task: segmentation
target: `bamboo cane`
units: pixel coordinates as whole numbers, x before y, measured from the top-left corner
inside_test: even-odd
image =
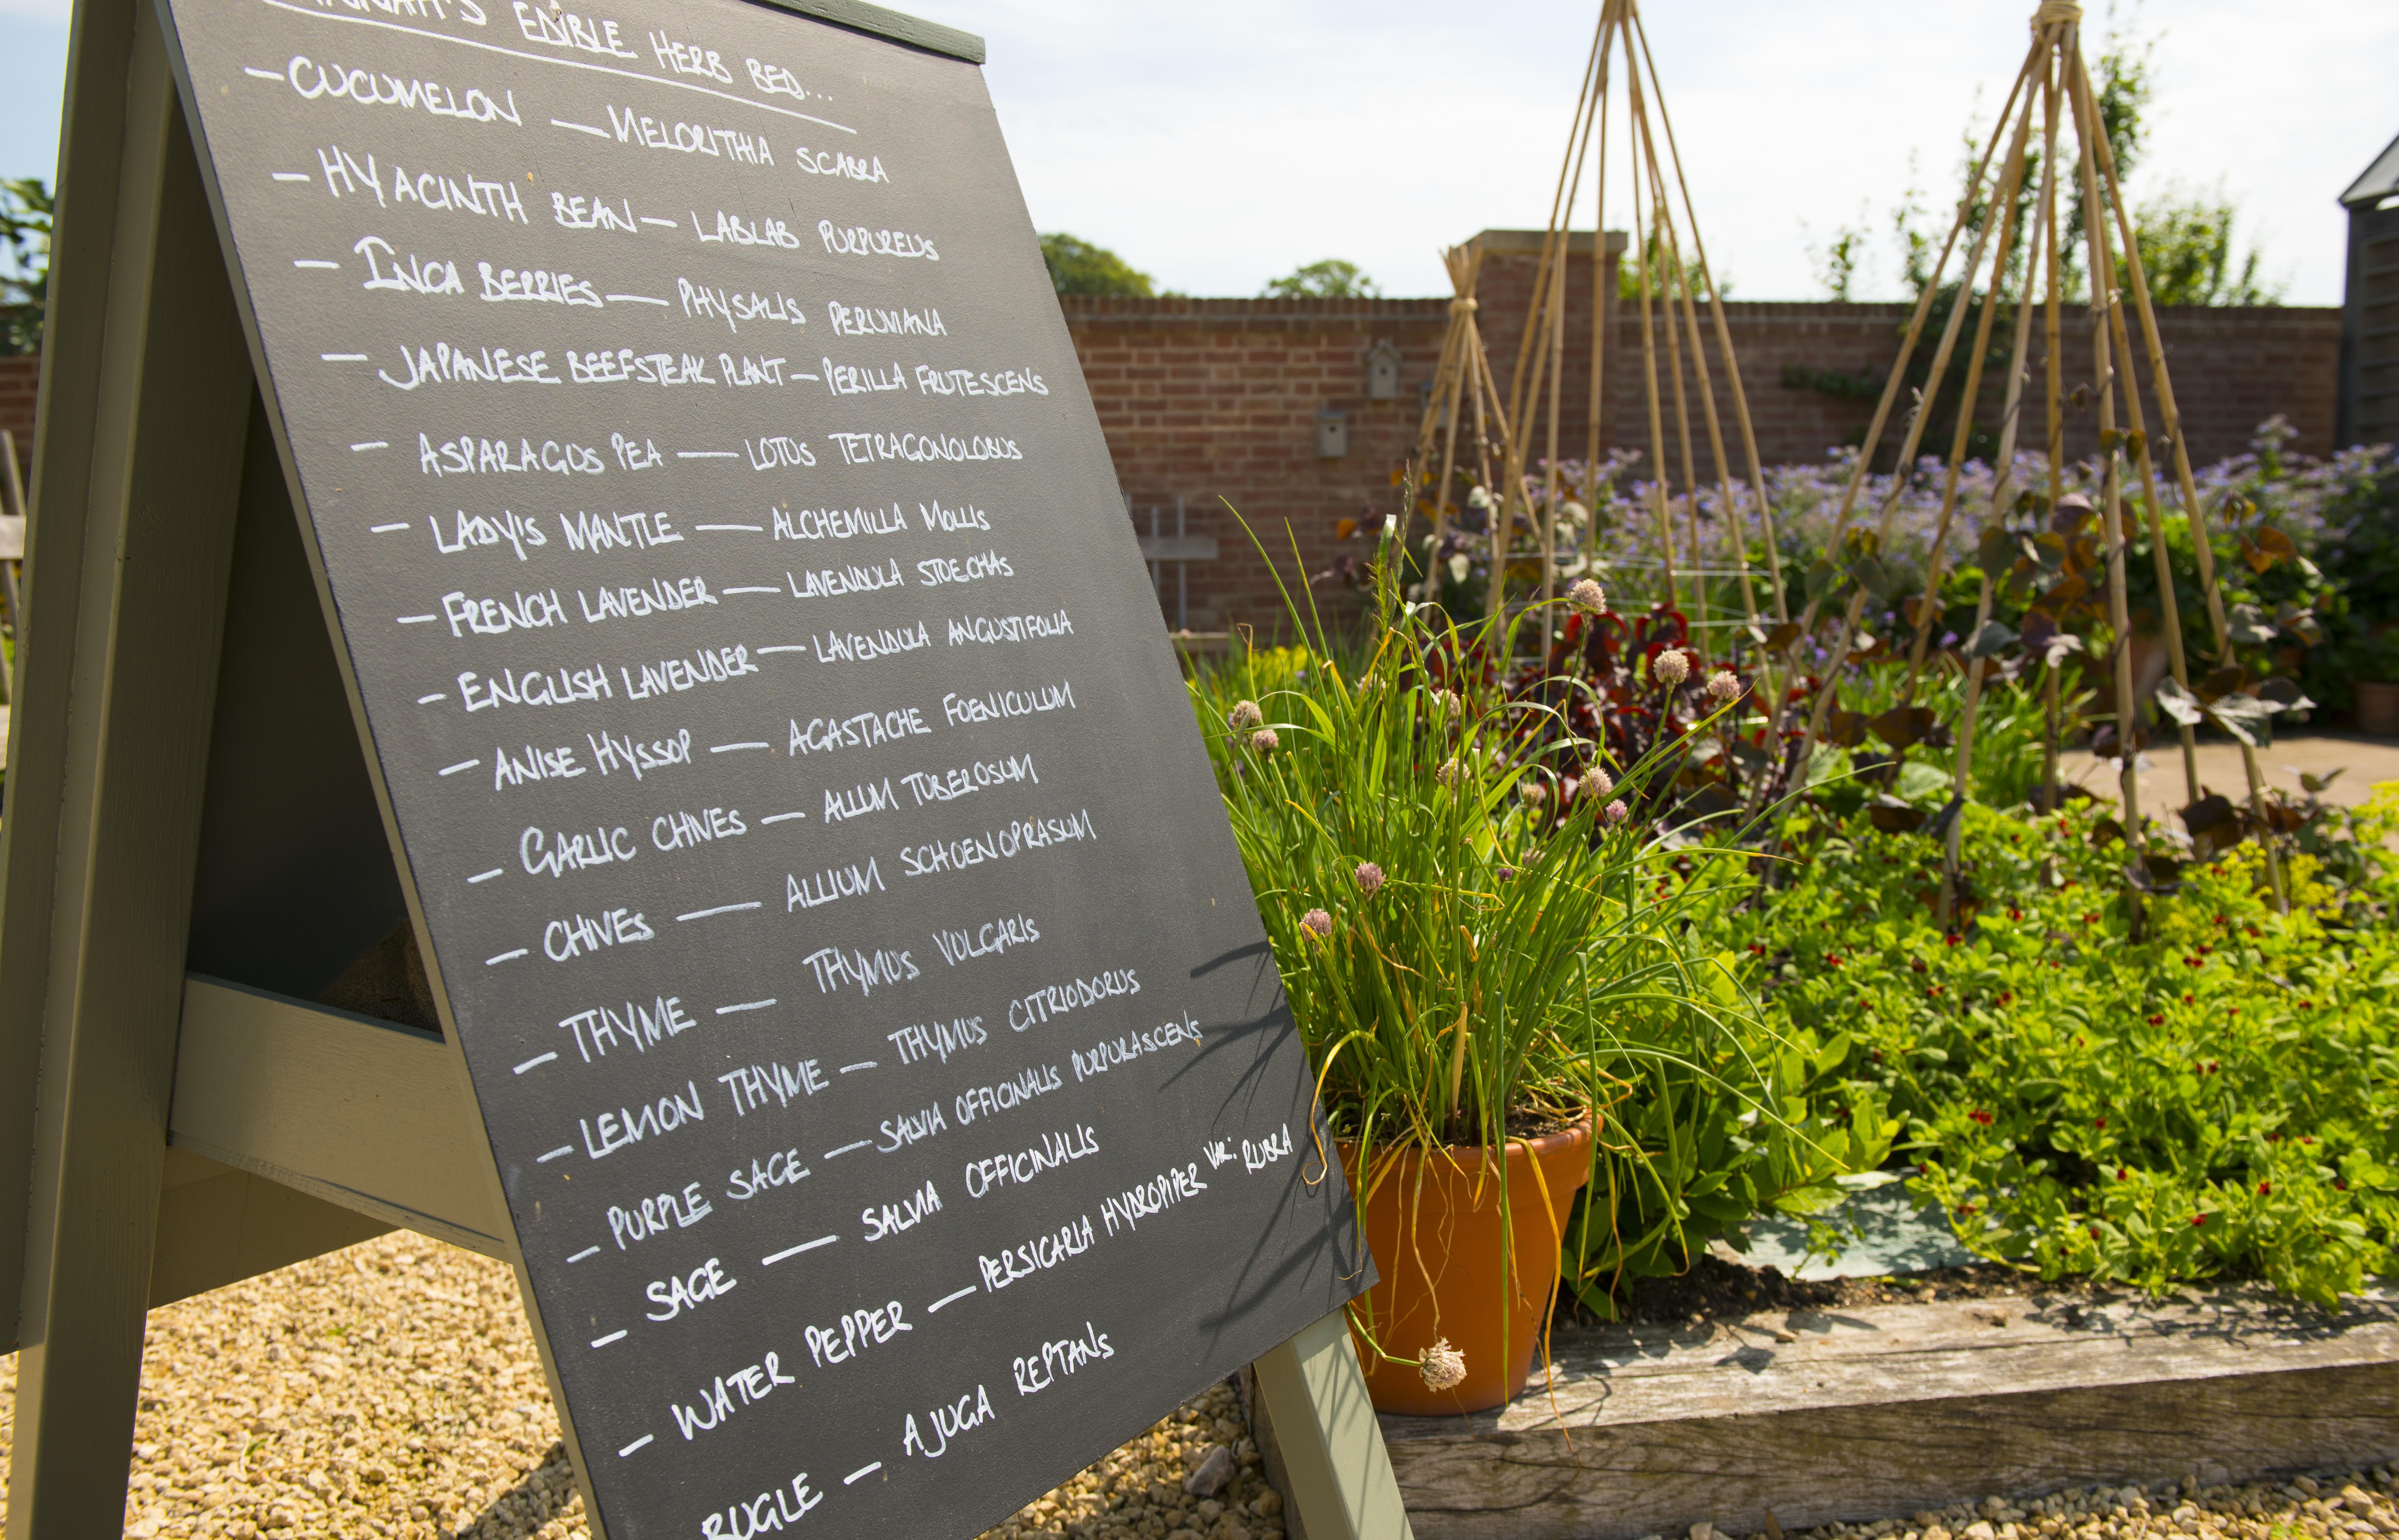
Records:
[[[1733,543],[1746,620],[1756,621],[1757,607],[1740,524],[1732,477],[1689,281],[1669,205],[1660,202],[1659,230],[1665,243],[1669,310],[1680,300],[1680,323],[1688,344],[1693,364],[1693,376],[1720,488],[1726,499],[1729,537]],[[1645,111],[1637,144],[1654,188],[1663,186],[1654,135],[1649,129]],[[1686,477],[1694,507],[1693,532],[1695,558],[1699,548],[1696,516],[1697,482],[1692,466],[1687,431],[1685,445]]]
[[[2002,520],[2007,510],[2018,435],[2031,325],[2039,277],[2038,251],[2028,251],[2022,289],[2017,306],[1993,487],[1986,519]],[[1991,660],[1970,658],[1957,736],[1957,754],[1952,784],[1952,801],[1961,805],[1971,789],[1972,754],[1985,674]],[[1962,854],[1962,816],[1951,819],[1945,833],[1944,877],[1939,897],[1939,919],[1945,931],[1950,927]],[[1986,566],[1980,582],[1973,632],[1977,637],[1990,619],[1999,584]],[[2044,160],[2043,175],[2049,177],[2054,160]],[[1995,275],[2004,275],[2005,263],[1995,263]]]
[[[2108,311],[2117,371],[2127,383],[2125,393],[2130,440],[2140,474],[2147,525],[2150,534],[2162,613],[2161,625],[2166,642],[2172,677],[2188,694],[2190,682],[2170,557],[2163,530],[2161,500],[2138,385],[2138,378],[2121,299],[2111,289]],[[2192,723],[2177,721],[2176,724],[2185,772],[2188,804],[2196,804],[2202,795],[2196,757],[2196,735]],[[2100,222],[2104,245],[2105,221]]]
[[[1594,167],[1592,340],[1584,498],[1587,512],[1580,550],[1586,569],[1595,553],[1600,489],[1598,484],[1605,385],[1606,333],[1608,317],[1606,214],[1606,185],[1609,128],[1606,109],[1610,51],[1603,47],[1598,67],[1597,84],[1600,96],[1597,130],[1600,146]],[[1604,34],[1615,0],[1606,0],[1601,25]]]
[[[1953,220],[1932,267],[1931,280],[1918,300],[1902,341],[1899,355],[1877,404],[1837,513],[1832,543],[1837,547],[1870,469],[1873,455],[1904,385],[1904,372],[1939,290],[1939,279],[1959,237],[1967,225],[1963,213],[1981,186],[2016,103],[2043,52],[2038,40],[2016,76],[1990,139],[1972,170],[1959,217]],[[1804,614],[1803,628],[1815,613],[1812,601]]]
[[[2125,545],[2121,514],[2121,461],[2115,417],[2115,380],[2108,313],[2112,302],[2112,264],[2108,263],[2094,156],[2087,147],[2106,134],[2086,91],[2079,47],[2079,21],[2065,22],[2060,50],[2066,60],[2070,101],[2080,142],[2087,149],[2078,161],[2085,209],[2086,259],[2090,269],[2092,340],[2102,458],[2102,526],[2106,550],[2109,620],[2115,634],[2114,673],[2117,739],[2126,843],[2136,861],[2142,848],[2142,822],[2139,801]]]
[[[1524,496],[1525,457],[1528,450],[1529,424],[1511,405],[1509,417],[1525,431],[1511,437],[1502,458],[1502,472],[1496,531],[1498,536],[1485,612],[1496,618],[1504,605],[1505,553],[1508,542],[1512,539],[1518,501]],[[1528,389],[1532,404],[1538,409],[1542,382],[1548,371],[1552,351],[1545,346],[1535,354]],[[1557,320],[1544,317],[1548,296],[1538,299],[1526,330],[1553,331]],[[1526,393],[1527,382],[1519,381],[1520,397]],[[1545,254],[1554,243],[1545,241]],[[1551,260],[1545,255],[1544,269]],[[1554,286],[1548,292],[1555,295]]]
[[[1862,584],[1851,597],[1837,632],[1837,642],[1801,736],[1793,779],[1802,785],[1815,742],[1822,737],[1836,698],[1840,674],[1854,642],[1869,596]],[[1929,416],[1920,402],[1909,413],[1893,473],[1891,492],[1884,500],[1877,525],[1877,552],[1888,548],[1891,527]],[[1947,256],[1968,223],[1968,216],[2006,125],[2004,117],[1977,166],[1944,248],[1944,257],[1933,269],[1918,310],[1921,316],[1937,291]],[[1936,383],[1945,372],[1968,308],[1962,304],[1953,305],[1931,359],[1929,378]],[[1987,220],[1977,229],[1962,271],[1970,275],[1978,269],[1990,231]],[[1852,475],[1843,506],[1848,507],[1863,480],[1875,445],[1871,434]],[[1887,404],[1899,386],[1911,352],[1904,344],[1883,397]],[[2028,56],[2026,68],[2007,99],[2010,115],[2037,56]]]
[[[2191,530],[2201,582],[2220,663],[2232,661],[2232,645],[2216,572],[2205,512],[2197,493],[2149,289],[2114,164],[2112,149],[2102,133],[2094,150],[2109,193],[2108,209],[2122,235],[2127,269],[2149,356],[2152,379],[2158,394],[2162,428],[2171,441],[2178,488]],[[2278,912],[2288,912],[2288,891],[2280,856],[2263,823],[2264,784],[2253,745],[2241,744],[2245,779]],[[2081,86],[2088,93],[2087,74]]]
[[[1564,202],[1552,206],[1553,229],[1546,243],[1554,247],[1549,309],[1548,414],[1543,509],[1540,533],[1542,557],[1541,608],[1541,655],[1546,661],[1552,646],[1554,617],[1550,604],[1555,596],[1556,559],[1555,534],[1559,475],[1558,445],[1565,353],[1565,278],[1570,248],[1573,210],[1593,128],[1604,111],[1607,49],[1604,23],[1586,71],[1588,103],[1579,105],[1579,133],[1571,137]],[[1511,494],[1521,482],[1521,463],[1511,480]]]
[[[1779,534],[1763,477],[1754,425],[1741,376],[1720,290],[1713,278],[1662,90],[1657,88],[1657,71],[1639,15],[1632,17],[1632,28],[1651,77],[1660,125],[1666,136],[1669,161],[1673,166],[1690,226],[1694,257],[1701,285],[1706,289],[1719,351],[1725,361],[1728,387],[1759,512],[1777,621],[1789,619],[1779,552]]]
[[[2044,234],[2045,290],[2044,324],[2047,429],[2048,528],[2064,492],[2064,468],[2062,385],[2062,286],[2057,220],[2056,178],[2049,172],[2055,163],[2059,141],[2056,68],[2053,64],[2044,72],[2044,200],[2041,216]],[[2044,677],[2043,804],[2053,812],[2060,804],[2061,658],[2047,664]]]
[[[1502,448],[1503,467],[1507,445],[1514,441],[1477,328],[1469,332],[1469,356],[1479,382],[1472,396],[1477,431],[1478,478],[1489,499],[1494,497],[1491,469],[1491,433],[1486,419],[1495,424]],[[1495,568],[1503,562],[1509,532],[1506,524],[1498,521],[1499,506],[1495,499],[1490,505],[1494,516]]]
[[[1679,256],[1673,238],[1671,209],[1660,175],[1647,120],[1646,104],[1639,71],[1627,74],[1628,109],[1633,155],[1644,171],[1650,196],[1650,246],[1663,261],[1659,274],[1679,464],[1682,475],[1692,575],[1691,613],[1698,626],[1705,627],[1709,609],[1698,495],[1699,486],[1674,297],[1681,283]],[[1659,445],[1661,467],[1665,449]]]
[[[1552,266],[1563,242],[1562,214],[1570,209],[1581,148],[1588,143],[1591,117],[1595,115],[1598,65],[1606,33],[1604,16],[1586,65],[1541,250],[1525,331],[1522,333],[1508,401],[1507,417],[1529,432],[1529,412],[1538,406],[1541,382],[1551,349],[1536,346],[1536,339],[1554,329],[1543,323],[1552,301]],[[1513,439],[1503,460],[1503,484],[1497,490],[1496,529],[1503,533],[1497,542],[1485,612],[1496,618],[1504,603],[1506,542],[1512,538],[1516,505],[1523,496],[1523,462],[1528,444]],[[1562,261],[1555,271],[1562,277]]]
[[[1454,471],[1461,378],[1465,372],[1464,350],[1476,302],[1472,295],[1481,253],[1453,247],[1443,251],[1443,263],[1451,277],[1454,293],[1432,398],[1428,402],[1410,474],[1419,474],[1430,456],[1436,412],[1441,413],[1442,467],[1434,488],[1434,522],[1419,599],[1430,601],[1439,591],[1436,561],[1446,534]]]
[[[1691,612],[1698,625],[1705,626],[1708,614],[1704,548],[1701,537],[1697,493],[1699,488],[1678,330],[1675,323],[1674,297],[1677,282],[1672,273],[1661,266],[1660,301],[1664,312],[1663,325],[1687,534],[1687,550],[1691,566]],[[1652,205],[1652,239],[1663,254],[1665,205],[1660,197]],[[1650,182],[1653,197],[1657,191],[1654,169]]]
[[[1658,375],[1654,317],[1651,304],[1649,248],[1642,213],[1642,169],[1639,157],[1633,156],[1629,166],[1634,224],[1633,242],[1641,323],[1645,389],[1652,459],[1652,501],[1660,538],[1665,601],[1669,609],[1677,608],[1677,588],[1668,487],[1669,476],[1664,461],[1664,440]]]
[[[1943,499],[1927,559],[1926,584],[1913,634],[1907,669],[1900,697],[1902,706],[1912,705],[1938,603],[1944,560],[1971,431],[1973,406],[1979,397],[1990,337],[2001,304],[2002,279],[2013,252],[2016,223],[2016,197],[2021,185],[2024,151],[2029,138],[2033,103],[2027,97],[2009,153],[2009,159],[1994,200],[2003,221],[1992,264],[1990,285],[1977,322],[1945,480]],[[1972,299],[1974,272],[1965,273],[1958,303],[1962,305]]]
[[[1530,318],[1543,315],[1553,246],[1560,229],[1559,215],[1565,204],[1578,143],[1588,139],[1587,111],[1593,103],[1598,66],[1608,26],[1607,9],[1604,9],[1601,26],[1594,34],[1566,142],[1535,280],[1526,330],[1519,339],[1519,347],[1507,404],[1511,421],[1524,422],[1525,370],[1532,358],[1536,333]],[[1612,8],[1620,0],[1607,0],[1607,8]]]
[[[1541,523],[1542,577],[1540,588],[1541,652],[1545,668],[1552,647],[1554,614],[1551,602],[1555,597],[1556,556],[1555,541],[1558,484],[1558,444],[1565,337],[1565,269],[1570,240],[1563,238],[1558,242],[1551,314],[1551,349],[1543,513]],[[1571,223],[1571,198],[1565,216]]]
[[[1645,104],[1653,103],[1688,229],[1699,287],[1704,290],[1759,518],[1775,618],[1779,625],[1789,618],[1775,516],[1767,492],[1752,419],[1721,291],[1708,264],[1703,237],[1674,132],[1671,115],[1642,20],[1636,11],[1630,15],[1627,37],[1628,73],[1646,67],[1650,86]],[[1691,348],[1700,369],[1712,447],[1725,489],[1728,527],[1750,635],[1763,642],[1746,540],[1705,362],[1693,317]],[[1791,672],[1791,652],[1761,647],[1757,655],[1755,700],[1763,704],[1769,729],[1780,715]],[[1653,177],[1659,176],[1655,137],[1645,112],[1640,141]],[[1766,794],[1769,778],[1759,777],[1751,803]],[[1687,297],[1691,275],[1676,251],[1676,269],[1686,281]]]
[[[2043,40],[2037,37],[2015,78],[1992,133],[1968,180],[1966,195],[1951,223],[1914,312],[1844,492],[1828,541],[1827,554],[1838,550],[1892,408],[1904,384],[1904,375],[1966,219],[2021,96],[2045,55]],[[1867,596],[1862,588],[1852,599],[1837,631],[1837,643],[1803,725],[1793,762],[1792,785],[1803,785],[1815,745],[1826,726]],[[1887,540],[1888,527],[1922,430],[1923,413],[1912,410],[1904,443],[1895,463],[1892,496],[1885,502],[1877,547]],[[1811,597],[1804,605],[1798,629],[1788,645],[1794,676],[1798,675],[1798,647],[1814,628],[1820,599]],[[1937,382],[1945,369],[1963,312],[1954,307],[1930,375]],[[1967,265],[1970,271],[1979,263],[1979,250]],[[1978,243],[1987,232],[1987,223],[1977,234]]]

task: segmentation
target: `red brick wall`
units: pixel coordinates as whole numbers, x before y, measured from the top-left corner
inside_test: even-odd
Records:
[[[1348,517],[1373,525],[1396,504],[1389,475],[1410,452],[1447,320],[1447,301],[1124,300],[1069,297],[1061,302],[1139,531],[1148,531],[1147,509],[1161,508],[1160,533],[1172,534],[1175,499],[1185,500],[1187,533],[1218,540],[1219,561],[1188,566],[1190,626],[1206,631],[1243,618],[1269,626],[1281,608],[1270,575],[1225,504],[1231,503],[1289,566],[1290,529],[1309,572],[1363,546],[1335,544],[1335,521]],[[2318,455],[2331,451],[2339,322],[2337,309],[2169,309],[2161,317],[2195,464],[2242,452],[2258,421],[2281,412],[2299,428],[2296,448]],[[1902,305],[1767,303],[1727,306],[1763,457],[1769,464],[1814,460],[1864,425],[1872,406],[1782,385],[1785,365],[1873,375],[1891,362],[1907,312]],[[1540,239],[1537,232],[1487,232],[1478,317],[1502,393],[1510,391]],[[1610,346],[1602,446],[1648,449],[1637,317],[1613,302],[1613,272],[1604,272]],[[1560,453],[1579,459],[1586,441],[1592,300],[1591,236],[1569,254]],[[37,358],[0,357],[0,421],[30,458]],[[1381,338],[1402,350],[1400,398],[1367,400],[1364,355]],[[1326,408],[1346,413],[1349,452],[1336,460],[1316,455],[1316,414]],[[2068,383],[2088,377],[2088,331],[2069,311],[2062,356]],[[2069,425],[2069,451],[2090,453],[2094,427],[2087,412]],[[1695,396],[1691,425],[1701,477],[1714,478]],[[1715,378],[1728,444],[1739,453],[1720,367]],[[1174,569],[1167,568],[1168,617],[1175,614]]]
[[[2333,307],[2168,307],[2159,321],[2192,460],[2200,465],[2244,452],[2258,423],[2279,412],[2297,427],[2297,451],[2320,455],[2332,452],[2340,312]],[[1904,304],[1734,301],[1726,304],[1727,321],[1765,463],[1814,461],[1866,426],[1874,406],[1782,384],[1786,366],[1879,378],[1895,359],[1911,308]],[[1487,231],[1479,317],[1503,391],[1511,382],[1541,236],[1536,232]],[[1637,307],[1616,304],[1609,283],[1608,383],[1601,436],[1604,448],[1649,449]],[[1591,282],[1587,235],[1570,259],[1560,454],[1579,459],[1587,448]],[[2067,390],[2093,376],[2088,312],[2068,305],[2062,315],[2061,374]],[[1698,317],[1728,452],[1739,464],[1742,454],[1710,315],[1702,308]],[[1692,441],[1700,477],[1715,479],[1687,333],[1681,333]],[[1660,413],[1676,480],[1682,471],[1660,310],[1659,323]],[[2067,417],[2067,453],[2084,456],[2096,451],[2095,410]],[[2037,388],[2045,364],[2038,315],[2027,361]],[[1996,419],[2005,386],[1995,377],[1986,379],[1984,420]],[[2153,437],[2162,421],[2153,391],[2144,387],[2144,407]],[[2014,316],[2002,313],[1994,344],[2004,350]],[[1545,413],[1534,421],[1535,459],[1547,441]],[[1903,425],[1896,421],[1885,433],[1886,451],[1895,448]],[[1969,313],[1959,345],[1967,345],[1979,315]],[[1919,342],[1920,357],[1929,358],[1937,335]]]
[[[32,456],[39,358],[35,356],[0,357],[0,428],[12,434],[22,468],[29,469]]]
[[[2331,307],[2171,307],[2160,312],[2160,327],[2192,462],[2198,466],[2244,452],[2258,424],[2279,412],[2299,430],[2294,448],[2319,456],[2332,452],[2340,312]],[[1728,319],[1759,437],[1761,457],[1769,464],[1811,460],[1860,431],[1871,418],[1873,402],[1841,399],[1782,384],[1785,366],[1878,377],[1894,362],[1910,310],[1906,305],[1793,303],[1728,304]],[[1638,362],[1637,323],[1627,319],[1618,327],[1627,365],[1610,383],[1610,407],[1623,431],[1607,435],[1610,444],[1646,445],[1647,436]],[[2061,378],[2067,391],[2094,377],[2087,315],[2067,307],[2061,337]],[[2067,453],[2076,458],[2096,452],[2096,408],[2067,412]],[[2160,436],[2162,417],[2142,357],[2143,408],[2152,438]],[[1996,422],[2005,389],[2002,380],[1986,375],[1982,421]],[[2028,357],[2031,389],[2040,388],[2045,364],[2038,317]],[[1693,423],[1702,478],[1711,478],[1694,397]],[[2040,449],[2046,427],[2028,422],[2023,447]],[[1886,451],[1895,448],[1904,425],[1896,417],[1885,435]],[[2004,347],[2013,315],[2003,314],[1994,345]],[[1977,317],[1970,315],[1959,346],[1970,345]],[[1946,454],[1946,442],[1925,445],[1923,452]],[[1918,344],[1927,358],[1938,338]],[[1675,442],[1669,414],[1668,442]]]
[[[1290,528],[1309,572],[1364,547],[1334,541],[1338,520],[1376,520],[1394,505],[1389,475],[1413,447],[1423,385],[1436,367],[1448,308],[1443,301],[1122,300],[1067,297],[1062,303],[1139,532],[1148,532],[1147,509],[1161,507],[1160,532],[1172,535],[1176,497],[1184,498],[1189,534],[1217,538],[1220,561],[1188,567],[1189,625],[1204,631],[1241,619],[1270,627],[1281,607],[1269,574],[1224,504],[1239,508],[1289,567]],[[2296,449],[2321,455],[2331,451],[2340,312],[2328,308],[2171,308],[2160,317],[2194,465],[2242,453],[2259,421],[2280,412],[2298,428]],[[1877,377],[1894,359],[1909,309],[1900,304],[1733,303],[1726,309],[1764,461],[1815,461],[1865,426],[1873,406],[1782,384],[1786,365]],[[1487,232],[1478,316],[1502,396],[1510,394],[1541,237],[1538,233]],[[1612,271],[1602,281],[1610,318],[1602,448],[1650,449],[1636,313],[1614,303]],[[1591,345],[1591,238],[1569,255],[1559,453],[1578,460],[1586,452]],[[1364,353],[1380,337],[1403,351],[1401,399],[1379,403],[1365,399]],[[2069,307],[2060,355],[2067,387],[2090,377],[2089,330]],[[1349,453],[1339,460],[1316,457],[1315,415],[1327,408],[1347,413]],[[1742,453],[1710,318],[1699,316],[1730,454]],[[2085,455],[2095,449],[2095,412],[2068,413],[2067,453]],[[1699,476],[1715,477],[1693,382],[1689,420]],[[1671,399],[1660,402],[1676,481],[1682,474]],[[1167,567],[1164,601],[1170,622],[1175,615],[1174,568]],[[1535,424],[1534,461],[1546,442],[1546,402]],[[2001,385],[1989,381],[1984,420],[1996,417]],[[2145,402],[2153,437],[2161,421],[2153,399]],[[2040,332],[2034,333],[2032,368],[2040,380]]]
[[[1266,626],[1280,610],[1271,576],[1231,510],[1236,509],[1288,568],[1292,531],[1311,571],[1330,561],[1336,519],[1376,520],[1396,506],[1389,473],[1412,449],[1421,410],[1418,387],[1437,368],[1449,306],[1440,300],[1139,300],[1070,296],[1063,302],[1085,374],[1140,532],[1148,532],[1148,509],[1161,507],[1160,533],[1173,534],[1175,500],[1184,499],[1187,534],[1218,541],[1219,561],[1190,566],[1191,628],[1206,631],[1245,616]],[[1368,401],[1364,356],[1382,338],[1401,349],[1401,396],[1397,400]],[[1337,460],[1318,458],[1315,422],[1323,409],[1345,412],[1349,452]],[[1170,566],[1165,604],[1172,620],[1175,593]]]

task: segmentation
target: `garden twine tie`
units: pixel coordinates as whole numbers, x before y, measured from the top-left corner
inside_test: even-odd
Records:
[[[2080,5],[2075,0],[2043,0],[2033,16],[2032,26],[2036,31],[2053,24],[2066,23],[2079,23],[2082,14]]]

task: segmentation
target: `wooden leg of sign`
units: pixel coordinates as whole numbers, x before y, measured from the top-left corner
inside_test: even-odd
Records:
[[[1412,1531],[1351,1340],[1345,1311],[1336,1310],[1254,1363],[1258,1391],[1279,1445],[1292,1500],[1307,1540],[1409,1540]]]
[[[12,787],[7,860],[50,866],[47,946],[10,950],[11,966],[37,975],[11,979],[0,1033],[38,1039],[40,1106],[18,1324],[20,1350],[7,1516],[8,1540],[77,1540],[120,1529],[165,1160],[185,946],[237,491],[254,393],[245,345],[194,157],[150,12],[80,6],[77,47],[115,25],[129,61],[115,141],[102,175],[70,182],[70,197],[114,196],[116,261],[64,276],[76,307],[56,317],[102,360],[86,397],[90,421],[46,439],[45,459],[79,453],[87,478],[82,499],[46,498],[23,709],[42,697],[20,757],[55,760],[64,777],[45,777],[59,794],[31,804]]]

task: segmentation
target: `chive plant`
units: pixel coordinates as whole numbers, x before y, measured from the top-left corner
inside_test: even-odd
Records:
[[[1524,677],[1518,629],[1540,623],[1530,611],[1460,626],[1436,607],[1403,601],[1389,530],[1377,553],[1367,628],[1354,643],[1335,638],[1311,602],[1282,590],[1299,649],[1247,649],[1193,681],[1195,705],[1328,1121],[1353,1151],[1348,1162],[1362,1202],[1410,1150],[1498,1175],[1503,1230],[1511,1202],[1503,1161],[1482,1168],[1453,1152],[1591,1123],[1594,1161],[1642,1166],[1688,1144],[1696,1106],[1658,1114],[1641,1103],[1654,1066],[1710,1092],[1755,1128],[1745,1147],[1808,1137],[1785,1114],[1756,1013],[1687,920],[1711,889],[1686,871],[1660,884],[1667,864],[1707,866],[1716,853],[1627,811],[1666,782],[1705,718],[1633,764],[1605,763],[1599,745],[1572,732],[1564,702],[1579,685]],[[1782,1164],[1823,1182],[1845,1166],[1822,1155]],[[1678,1162],[1676,1186],[1719,1179]],[[1669,1197],[1665,1228],[1678,1231],[1688,1208]],[[1611,1166],[1605,1191],[1642,1182]],[[1605,604],[1593,585],[1576,591],[1586,612]],[[1606,1235],[1613,1217],[1575,1227]]]

